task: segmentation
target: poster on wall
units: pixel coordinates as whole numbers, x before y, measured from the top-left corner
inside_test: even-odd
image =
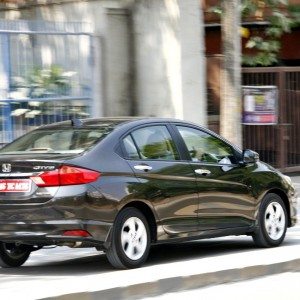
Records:
[[[275,86],[242,86],[243,104],[243,108],[242,123],[246,125],[272,125],[277,124],[278,120],[278,88]]]

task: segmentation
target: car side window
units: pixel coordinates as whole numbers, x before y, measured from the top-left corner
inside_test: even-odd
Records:
[[[155,126],[150,126],[141,128],[134,131],[123,140],[125,149],[127,153],[127,157],[132,159],[136,159],[167,160],[179,160],[179,155],[171,136],[166,126],[157,125]]]
[[[130,134],[123,139],[123,142],[126,153],[126,158],[133,159],[139,159],[140,157],[136,147],[132,138]]]
[[[181,126],[177,126],[178,130],[184,141],[186,145],[190,155],[192,161],[200,162],[226,164],[237,163],[234,155],[233,149],[223,141],[214,136],[200,130],[188,127]]]

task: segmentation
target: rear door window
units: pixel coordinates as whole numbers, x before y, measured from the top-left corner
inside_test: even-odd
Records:
[[[134,131],[128,136],[124,139],[124,147],[127,153],[127,157],[132,159],[161,160],[179,160],[179,155],[174,142],[166,126],[157,125],[155,126],[150,126],[141,128]]]
[[[131,136],[132,135],[129,135],[125,138],[124,138],[123,142],[126,154],[126,158],[133,159],[139,159],[140,157],[137,149]]]

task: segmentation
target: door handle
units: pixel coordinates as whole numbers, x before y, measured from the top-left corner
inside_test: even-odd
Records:
[[[210,171],[206,169],[195,169],[195,173],[197,174],[206,176],[211,174],[211,171]]]
[[[143,171],[147,172],[153,169],[152,168],[152,167],[148,165],[144,164],[140,164],[142,165],[136,165],[135,164],[134,169],[141,171]]]

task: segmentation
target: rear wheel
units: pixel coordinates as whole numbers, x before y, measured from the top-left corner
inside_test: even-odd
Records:
[[[4,268],[14,267],[18,267],[22,265],[26,262],[29,257],[31,252],[29,248],[28,248],[24,245],[17,245],[14,243],[8,243],[0,242],[0,266]]]
[[[277,246],[281,244],[285,237],[287,226],[287,214],[285,206],[281,198],[276,194],[271,193],[266,195],[261,204],[259,215],[258,223],[259,227],[253,235],[253,239],[256,245],[260,247],[272,247]]]
[[[107,249],[106,254],[109,261],[115,268],[125,269],[126,268],[135,268],[141,266],[146,260],[149,254],[150,242],[150,235],[148,223],[144,215],[140,211],[135,208],[125,208],[117,217],[115,221],[112,233],[112,238],[110,247]]]

